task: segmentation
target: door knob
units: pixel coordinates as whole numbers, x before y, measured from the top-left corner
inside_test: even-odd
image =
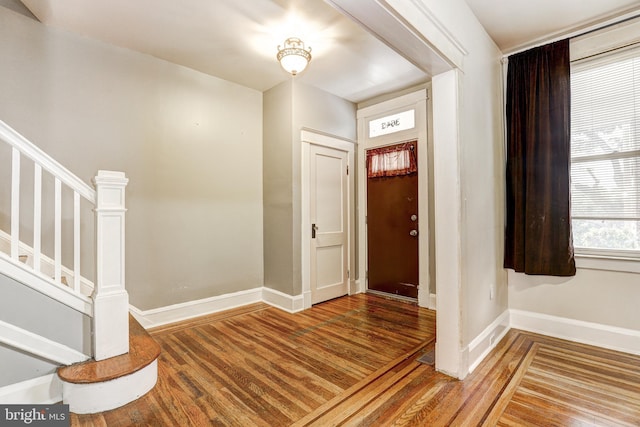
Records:
[[[418,235],[418,231],[414,229],[409,232],[410,236],[415,237]]]

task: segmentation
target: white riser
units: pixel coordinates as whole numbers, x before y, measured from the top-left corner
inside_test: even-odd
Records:
[[[68,404],[71,412],[78,414],[88,414],[102,412],[120,407],[139,398],[151,390],[157,382],[157,358],[149,365],[129,375],[102,383],[80,384],[68,383],[62,380],[63,403]]]

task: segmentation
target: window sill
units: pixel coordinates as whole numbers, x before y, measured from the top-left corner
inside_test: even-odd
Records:
[[[640,260],[632,258],[618,257],[602,255],[581,254],[577,253],[575,255],[577,269],[583,269],[600,270],[621,272],[640,273]]]

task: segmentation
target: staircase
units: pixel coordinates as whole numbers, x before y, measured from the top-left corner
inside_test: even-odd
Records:
[[[0,312],[0,349],[11,352],[11,358],[24,357],[26,366],[33,358],[33,373],[20,374],[33,377],[13,384],[0,383],[0,403],[54,403],[61,400],[70,405],[71,412],[90,413],[112,409],[134,400],[150,390],[156,383],[159,348],[129,314],[128,295],[125,288],[124,253],[125,229],[125,189],[128,181],[122,172],[98,171],[92,188],[6,124],[0,120],[0,248],[0,289],[5,306]],[[46,326],[62,319],[74,319],[71,324],[52,330]],[[90,371],[101,375],[87,376]],[[26,308],[19,310],[11,309],[19,306]],[[42,370],[50,371],[43,377]]]

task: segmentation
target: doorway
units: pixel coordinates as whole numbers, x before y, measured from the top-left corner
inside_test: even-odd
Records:
[[[346,151],[324,146],[312,145],[310,149],[310,174],[311,266],[311,289],[312,305],[348,294],[348,181],[348,159]]]
[[[317,303],[356,292],[351,272],[355,257],[353,250],[353,244],[355,233],[353,222],[355,207],[355,181],[353,173],[355,142],[305,129],[301,131],[302,151],[301,175],[302,181],[301,239],[302,269],[302,309],[306,309]]]
[[[417,140],[367,151],[367,218],[368,290],[416,300],[418,296],[419,274],[419,233],[417,149]]]
[[[429,115],[428,84],[426,88],[359,109],[357,113],[358,123],[358,202],[356,211],[358,216],[358,239],[357,243],[358,263],[358,292],[381,292],[409,298],[422,307],[435,308],[435,281],[431,278],[434,271],[432,255],[432,210],[429,201],[432,194],[429,161],[433,153],[428,143],[430,132],[426,122]],[[397,151],[399,145],[405,148],[405,160],[415,161],[412,172],[381,178],[370,178],[366,167],[368,154],[373,153],[383,153],[387,150]],[[378,237],[376,230],[384,227],[376,225],[376,221],[387,222],[398,221],[398,230],[391,236]],[[393,246],[409,249],[413,255],[399,255],[398,249],[389,249]],[[382,190],[382,196],[375,196],[372,205],[369,200],[369,191]],[[391,214],[399,214],[398,219],[384,219],[385,209],[391,209]],[[381,248],[381,253],[376,254],[377,248]],[[397,238],[399,243],[390,243]],[[414,205],[405,202],[410,199]],[[379,270],[387,267],[387,272]],[[378,188],[388,186],[392,189]],[[394,161],[389,158],[382,161]],[[394,203],[386,203],[393,199]]]

